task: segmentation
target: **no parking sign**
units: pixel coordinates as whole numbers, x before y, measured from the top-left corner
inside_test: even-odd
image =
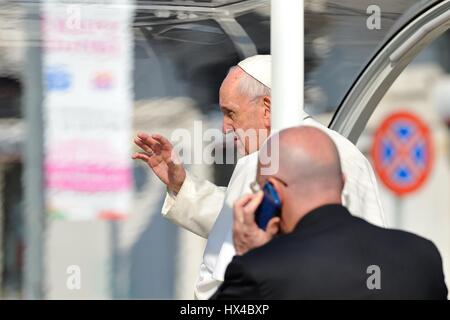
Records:
[[[432,141],[428,127],[420,118],[413,114],[408,112],[397,112],[387,117],[378,128],[375,133],[374,140],[371,152],[375,170],[385,186],[399,196],[403,196],[420,188],[427,179],[431,171],[433,160],[433,148]]]

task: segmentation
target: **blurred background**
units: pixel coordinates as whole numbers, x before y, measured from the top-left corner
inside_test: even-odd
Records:
[[[229,68],[249,55],[270,53],[270,0],[143,0],[49,1],[0,1],[0,297],[4,299],[38,298],[53,299],[193,299],[193,289],[206,241],[166,221],[160,214],[165,195],[165,187],[142,162],[132,162],[133,136],[139,131],[162,134],[169,137],[174,130],[182,128],[194,134],[194,121],[202,121],[203,130],[221,127],[222,118],[218,104],[218,89]],[[445,31],[426,45],[382,96],[356,145],[370,160],[375,131],[387,116],[398,110],[412,112],[428,126],[433,147],[432,164],[423,185],[412,193],[400,198],[378,179],[388,226],[412,231],[434,241],[443,256],[447,281],[450,276],[450,75],[450,33]],[[327,126],[362,73],[389,41],[422,13],[444,1],[390,0],[305,0],[305,110]],[[233,169],[233,164],[197,165],[187,166],[193,173],[226,187]],[[368,28],[367,21],[373,12],[366,11],[371,4],[380,7],[379,28]],[[75,288],[68,283],[73,273],[72,265],[81,275],[80,286]]]

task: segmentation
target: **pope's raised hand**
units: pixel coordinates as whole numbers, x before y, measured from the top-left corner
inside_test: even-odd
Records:
[[[180,189],[186,177],[186,173],[183,165],[178,159],[173,151],[173,146],[169,140],[159,134],[149,135],[145,133],[139,133],[133,142],[143,151],[133,154],[132,158],[144,161],[153,171],[163,183],[167,186],[168,190],[177,193]]]

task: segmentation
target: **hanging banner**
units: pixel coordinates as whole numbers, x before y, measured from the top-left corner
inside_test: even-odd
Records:
[[[46,206],[51,217],[72,220],[101,219],[118,219],[126,217],[129,212],[132,194],[132,164],[130,159],[132,131],[133,93],[132,85],[133,47],[132,25],[134,12],[133,2],[124,0],[94,1],[54,1],[48,0],[43,3],[42,11],[43,49],[43,70],[45,97],[44,105]]]

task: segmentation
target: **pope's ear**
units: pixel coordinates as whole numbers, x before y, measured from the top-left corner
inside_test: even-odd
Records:
[[[264,126],[265,124],[266,128],[270,128],[271,122],[270,124],[271,116],[271,100],[269,96],[264,96],[263,99],[264,117]]]
[[[271,104],[271,98],[268,96],[264,96],[263,99],[263,104],[265,109],[269,114],[270,116]]]
[[[272,237],[279,233],[280,227],[280,217],[276,216],[276,217],[271,218],[268,223],[266,228],[266,232],[269,233]]]

